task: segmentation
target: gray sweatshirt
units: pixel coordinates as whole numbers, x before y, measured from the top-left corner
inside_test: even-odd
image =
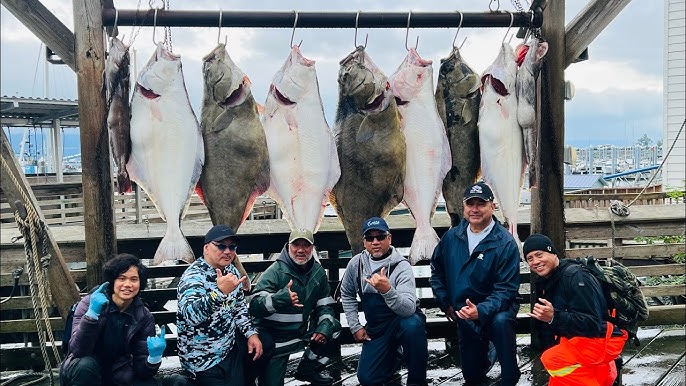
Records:
[[[415,279],[411,264],[392,246],[392,252],[386,270],[387,274],[391,265],[398,263],[389,277],[391,288],[387,293],[381,294],[387,306],[399,316],[406,317],[414,313],[418,304],[415,287]],[[362,288],[362,293],[379,293],[376,289],[364,280],[372,273],[370,264],[371,256],[366,250],[359,254],[355,255],[348,264],[342,280],[341,289],[341,301],[350,330],[353,334],[363,328],[359,321],[357,295],[358,288]],[[359,264],[362,264],[363,277],[359,277]]]

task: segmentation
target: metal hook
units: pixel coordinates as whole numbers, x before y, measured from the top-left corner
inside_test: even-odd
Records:
[[[355,47],[357,50],[357,39],[358,25],[359,17],[361,13],[361,11],[358,11],[356,17],[355,22],[355,26],[354,41]],[[368,35],[367,33],[365,37],[365,42],[363,47],[366,48],[367,45]]]
[[[295,13],[295,18],[292,33],[290,41],[289,49],[293,47],[293,41],[294,35],[296,28],[298,20],[298,11],[294,10],[293,12]],[[302,43],[302,39],[298,45],[299,48]]]
[[[406,30],[405,47],[408,52],[410,50],[407,45],[408,37],[409,33],[410,23],[412,11],[411,9],[408,14],[407,25]],[[417,35],[416,43],[414,49],[416,50],[418,46],[419,35],[418,37]]]
[[[157,45],[156,38],[156,25],[157,15],[158,9],[156,8],[154,9],[153,28],[153,34],[152,39],[154,44]]]
[[[514,23],[514,16],[512,12],[510,11],[508,11],[511,17],[511,21],[509,26],[504,37],[503,38],[502,43],[504,43],[506,38],[510,31]]]
[[[500,9],[500,5],[499,0],[490,0],[489,5],[489,9],[491,12],[495,12],[499,10]],[[497,3],[497,6],[495,10],[493,8],[492,10],[492,5],[494,2]]]
[[[115,16],[114,23],[112,31],[112,35],[113,37],[118,35],[117,25],[118,23],[118,10],[119,9],[115,8]]]
[[[455,44],[455,42],[460,30],[463,23],[463,15],[461,11],[456,11],[459,13],[460,17],[460,21],[452,43],[454,49],[456,47]],[[464,45],[464,40],[463,43]]]
[[[223,16],[223,11],[224,10],[220,9],[219,20],[218,35],[217,40],[217,44],[221,44],[220,39],[221,31]],[[228,36],[225,36],[225,40],[224,45],[226,45],[228,40]]]

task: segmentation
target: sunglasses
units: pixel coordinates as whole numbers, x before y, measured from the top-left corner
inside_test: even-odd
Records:
[[[380,235],[376,235],[364,236],[365,241],[369,242],[373,242],[375,238],[376,239],[379,241],[382,241],[386,239],[388,235],[389,234],[378,234]]]
[[[237,249],[237,245],[235,244],[226,245],[226,244],[212,242],[212,244],[216,246],[219,250],[223,252],[224,251],[228,248],[230,251],[234,251]]]

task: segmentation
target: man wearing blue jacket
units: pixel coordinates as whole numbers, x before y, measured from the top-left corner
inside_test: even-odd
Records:
[[[501,385],[515,385],[521,376],[517,361],[515,324],[519,305],[516,300],[520,283],[519,263],[520,255],[516,241],[506,228],[501,225],[494,216],[495,207],[493,193],[489,186],[481,182],[468,187],[464,194],[464,217],[459,224],[445,233],[434,251],[431,261],[431,276],[430,283],[437,303],[448,319],[457,323],[463,374],[467,385],[482,385],[489,381],[486,375],[493,362],[488,358],[489,342],[493,343],[501,369]]]

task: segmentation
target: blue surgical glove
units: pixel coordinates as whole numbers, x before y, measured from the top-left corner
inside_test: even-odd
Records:
[[[109,303],[106,293],[110,282],[105,282],[95,291],[91,294],[89,307],[85,315],[86,316],[94,320],[98,320],[100,314],[104,306]]]
[[[166,347],[165,332],[166,326],[162,326],[160,330],[160,334],[156,336],[147,337],[147,346],[149,354],[147,362],[151,364],[156,364],[162,361],[162,355]]]

